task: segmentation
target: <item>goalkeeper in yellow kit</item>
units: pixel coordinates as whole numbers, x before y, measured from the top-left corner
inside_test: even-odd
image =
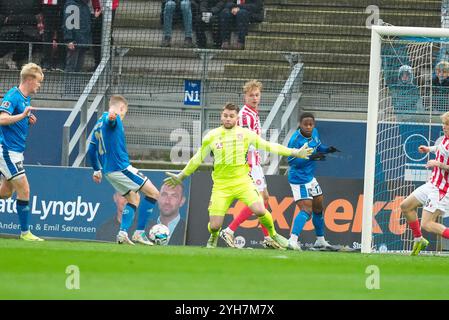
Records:
[[[285,248],[289,245],[287,239],[276,233],[271,214],[265,207],[262,199],[249,174],[250,169],[246,161],[248,148],[251,144],[257,149],[261,149],[285,156],[292,156],[300,158],[307,158],[314,150],[305,145],[300,149],[291,149],[276,143],[270,143],[248,129],[237,126],[239,107],[229,102],[223,108],[221,115],[222,126],[211,131],[204,137],[201,147],[191,159],[183,170],[178,174],[167,172],[168,177],[163,181],[167,184],[173,186],[181,183],[183,179],[195,172],[206,157],[212,152],[214,159],[213,183],[212,193],[208,209],[210,218],[208,228],[211,235],[207,243],[207,248],[215,248],[216,246],[225,215],[233,201],[237,199],[245,203],[258,218],[261,224],[266,227],[271,237],[279,248]]]

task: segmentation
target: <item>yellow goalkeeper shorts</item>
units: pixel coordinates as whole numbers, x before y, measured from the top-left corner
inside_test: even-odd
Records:
[[[262,197],[254,184],[251,179],[244,179],[241,184],[235,185],[231,188],[222,188],[214,184],[212,191],[211,197],[208,210],[210,216],[224,216],[227,212],[230,206],[235,199],[240,200],[248,206],[260,201],[263,202]]]

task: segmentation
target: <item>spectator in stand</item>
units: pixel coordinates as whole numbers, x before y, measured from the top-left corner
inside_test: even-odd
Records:
[[[408,65],[403,65],[399,68],[397,82],[393,84],[390,84],[389,88],[392,99],[392,103],[394,107],[395,112],[415,113],[418,111],[423,111],[422,100],[417,86],[414,81],[414,76],[412,67]]]
[[[184,26],[185,38],[184,43],[184,47],[189,48],[194,47],[192,37],[192,11],[194,12],[198,9],[198,5],[197,0],[163,0],[162,5],[162,11],[163,30],[164,38],[162,42],[162,47],[171,47],[172,30],[174,19],[176,15],[176,10],[180,9]],[[194,8],[192,10],[192,5]]]
[[[441,61],[436,64],[435,70],[435,74],[432,79],[432,107],[436,110],[442,111],[446,111],[449,106],[449,62],[445,61]]]
[[[40,42],[43,34],[44,28],[41,12],[41,1],[29,0],[16,1],[12,0],[0,0],[0,41],[9,41],[12,43],[2,43],[0,47],[0,58],[10,53],[12,54],[12,59],[7,62],[9,69],[16,70],[28,61],[29,47],[27,43],[20,44],[15,42]]]
[[[195,16],[194,20],[194,24],[196,33],[196,43],[199,48],[206,48],[207,46],[206,30],[211,30],[214,46],[214,48],[220,48],[221,44],[219,24],[219,16],[221,12],[225,6],[226,0],[200,0],[199,10]]]
[[[49,70],[54,70],[63,71],[65,66],[65,59],[66,53],[61,26],[62,20],[62,14],[65,0],[42,0],[42,11],[44,27],[43,42],[47,43],[43,47],[43,56],[41,64],[44,71]]]
[[[95,63],[95,69],[101,61],[101,48],[102,40],[103,18],[103,9],[98,17],[95,16],[95,10],[92,16],[92,39],[95,46],[93,47]],[[113,27],[116,11],[119,5],[119,0],[112,0],[112,15],[111,26]],[[113,30],[111,28],[111,46],[113,45],[113,41],[112,34]],[[106,2],[103,0],[103,4]]]
[[[222,49],[231,49],[230,42],[232,29],[236,28],[238,35],[238,41],[234,49],[243,50],[245,46],[245,39],[248,32],[249,24],[252,23],[259,23],[263,21],[264,17],[263,0],[229,0],[225,8],[220,15],[220,29],[222,37]]]
[[[92,41],[91,15],[88,3],[91,1],[95,12],[95,16],[98,17],[101,13],[101,9],[99,0],[66,0],[64,8],[64,17],[63,22],[64,40],[67,45],[67,51],[65,72],[77,72],[81,71],[84,64],[85,55]],[[79,9],[79,21],[75,21],[78,16],[70,9],[74,6]]]

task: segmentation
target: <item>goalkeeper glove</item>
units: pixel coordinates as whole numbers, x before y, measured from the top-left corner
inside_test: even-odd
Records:
[[[327,152],[329,153],[340,152],[340,150],[339,150],[335,147],[333,146],[331,146],[329,147]]]
[[[309,160],[317,161],[321,161],[325,160],[326,156],[322,153],[318,153],[311,155],[309,158]]]
[[[183,173],[181,171],[179,174],[175,174],[170,172],[166,172],[164,173],[170,177],[165,178],[164,180],[164,184],[166,184],[172,187],[176,186],[182,183],[182,181],[185,177]]]
[[[313,148],[308,147],[308,144],[306,143],[299,149],[293,149],[292,154],[293,157],[308,159],[309,157],[313,152]]]

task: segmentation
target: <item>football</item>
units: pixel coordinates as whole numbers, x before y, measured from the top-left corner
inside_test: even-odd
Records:
[[[168,243],[170,232],[168,227],[163,224],[157,224],[152,227],[151,228],[149,232],[149,239],[157,245],[167,245]]]

